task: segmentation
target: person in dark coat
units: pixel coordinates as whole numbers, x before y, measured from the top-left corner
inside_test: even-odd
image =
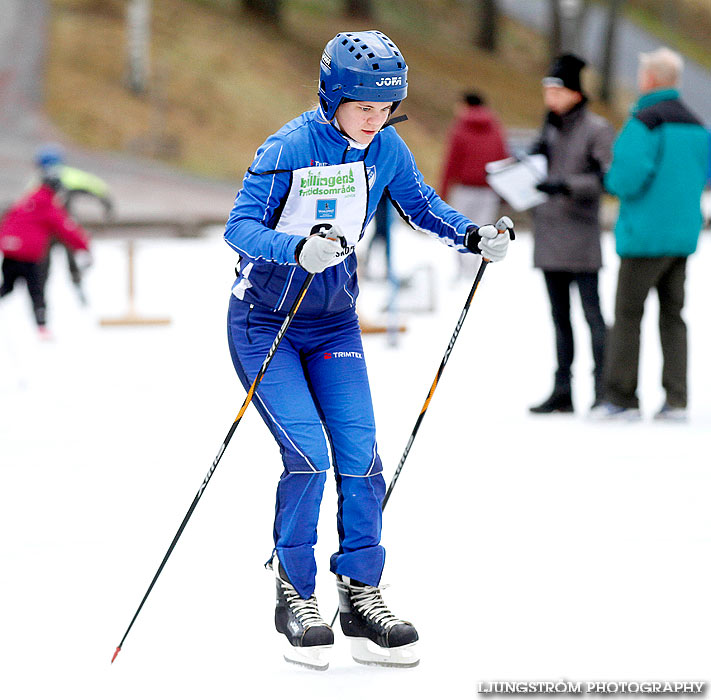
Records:
[[[582,89],[580,74],[586,62],[571,53],[557,57],[543,83],[544,102],[548,109],[540,137],[531,152],[545,154],[548,163],[547,179],[536,187],[549,196],[548,200],[533,210],[534,236],[534,265],[543,271],[550,302],[556,337],[557,365],[552,393],[544,402],[529,409],[532,413],[573,412],[571,373],[574,356],[574,340],[570,314],[570,288],[573,283],[577,286],[586,320],[590,329],[594,364],[594,406],[602,400],[602,378],[606,332],[606,326],[601,312],[598,289],[598,272],[602,265],[599,213],[604,175],[610,164],[614,129],[604,118],[591,112]]]

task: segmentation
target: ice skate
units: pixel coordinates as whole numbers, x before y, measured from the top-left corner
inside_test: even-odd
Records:
[[[320,615],[315,595],[307,599],[301,598],[296,590],[291,584],[283,568],[275,556],[272,566],[276,576],[276,599],[275,620],[276,630],[286,637],[284,656],[285,660],[298,665],[317,670],[326,670],[329,665],[329,655],[334,639],[333,631]]]
[[[351,639],[351,653],[354,660],[361,664],[391,667],[413,667],[419,664],[419,657],[416,650],[417,632],[412,624],[399,619],[390,611],[384,602],[379,588],[367,585],[337,574],[339,599],[339,616],[343,634]]]

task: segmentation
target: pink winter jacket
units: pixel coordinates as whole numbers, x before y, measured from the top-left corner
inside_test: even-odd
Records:
[[[52,237],[55,236],[74,250],[89,250],[89,236],[74,220],[70,218],[62,206],[56,202],[54,190],[43,184],[22,198],[8,210],[0,223],[0,250],[6,258],[26,262],[40,262],[47,254]]]

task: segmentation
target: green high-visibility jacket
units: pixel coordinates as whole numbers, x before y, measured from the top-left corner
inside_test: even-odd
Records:
[[[82,170],[72,167],[64,165],[59,169],[59,175],[63,188],[69,192],[85,192],[93,195],[100,199],[105,199],[109,197],[110,192],[107,183],[97,176]]]

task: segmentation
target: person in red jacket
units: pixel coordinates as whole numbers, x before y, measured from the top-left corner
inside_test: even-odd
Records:
[[[450,131],[439,192],[442,198],[454,208],[475,221],[494,220],[499,206],[499,198],[487,184],[485,166],[489,162],[506,158],[508,154],[503,128],[493,111],[485,105],[483,97],[475,93],[468,93],[462,96],[454,124]],[[459,256],[460,274],[464,272],[467,256]]]
[[[45,177],[40,186],[21,198],[8,210],[0,223],[0,251],[3,255],[2,270],[2,284],[0,288],[0,298],[12,292],[17,279],[24,279],[31,298],[37,326],[42,337],[49,337],[46,327],[46,304],[42,281],[42,262],[47,255],[52,238],[56,237],[74,250],[89,250],[89,236],[68,214],[58,201],[57,192],[61,186],[59,178]]]
[[[454,124],[450,130],[439,192],[447,203],[474,221],[493,221],[499,206],[499,196],[487,185],[485,165],[492,161],[507,158],[509,154],[502,126],[493,111],[486,106],[482,96],[472,92],[464,95],[458,107]],[[465,276],[469,267],[473,264],[465,255],[459,255],[459,276]]]

